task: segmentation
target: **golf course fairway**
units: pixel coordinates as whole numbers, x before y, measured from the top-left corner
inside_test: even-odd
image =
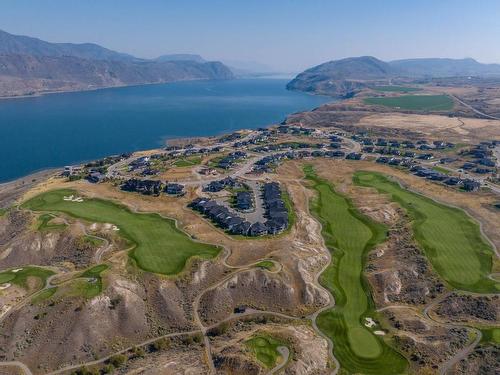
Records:
[[[193,241],[184,233],[176,228],[174,220],[164,218],[157,214],[134,213],[124,206],[113,202],[100,199],[89,199],[85,198],[81,201],[64,200],[64,197],[77,196],[77,192],[70,190],[53,190],[39,195],[25,202],[21,207],[35,211],[61,212],[71,216],[92,222],[110,223],[117,226],[117,233],[130,241],[135,245],[130,254],[140,268],[146,271],[168,275],[173,275],[182,271],[188,259],[192,257],[211,258],[215,257],[220,251],[218,247]]]
[[[393,200],[402,206],[409,214],[413,222],[413,228],[415,239],[421,246],[436,272],[453,287],[461,290],[480,293],[498,293],[500,289],[500,283],[489,278],[492,271],[494,256],[494,251],[481,234],[479,225],[468,216],[463,210],[441,204],[431,199],[403,188],[396,182],[390,180],[380,173],[360,171],[354,174],[354,181],[357,185],[376,188],[379,192],[389,194]]]
[[[363,275],[363,270],[367,252],[386,238],[386,228],[382,225],[374,222],[359,214],[348,199],[337,193],[328,182],[317,177],[312,167],[306,166],[304,170],[307,180],[311,181],[311,187],[317,192],[317,197],[311,201],[311,210],[322,224],[322,234],[332,257],[331,265],[323,272],[320,280],[323,286],[329,289],[335,298],[335,307],[319,314],[316,321],[318,328],[332,340],[334,354],[343,369],[351,373],[376,374],[399,374],[405,372],[407,365],[406,359],[392,348],[380,337],[375,335],[372,330],[364,325],[365,318],[375,317],[374,306],[368,284]]]

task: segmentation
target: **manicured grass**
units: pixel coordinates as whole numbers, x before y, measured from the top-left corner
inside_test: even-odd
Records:
[[[147,271],[168,275],[175,275],[183,270],[189,258],[194,257],[200,257],[206,259],[215,257],[221,251],[218,247],[193,241],[184,233],[177,229],[173,220],[164,218],[157,214],[145,214],[132,212],[126,207],[113,202],[100,199],[86,199],[82,202],[63,201],[63,196],[78,195],[74,190],[54,190],[39,195],[24,203],[22,207],[37,211],[53,211],[62,212],[71,216],[93,222],[102,222],[115,224],[119,229],[118,233],[135,245],[130,255],[136,262],[139,267]]]
[[[72,280],[69,285],[69,289],[65,290],[65,295],[69,297],[83,297],[89,299],[94,297],[98,295],[102,292],[102,282],[99,277],[99,279],[78,279]]]
[[[363,275],[364,265],[368,251],[386,238],[386,228],[382,225],[374,222],[359,214],[348,199],[337,193],[328,182],[317,177],[312,167],[308,166],[303,169],[313,189],[317,192],[317,198],[311,201],[311,210],[322,223],[322,234],[332,256],[332,262],[321,276],[320,282],[333,293],[335,300],[335,307],[320,314],[317,319],[317,325],[334,342],[334,353],[342,368],[352,373],[375,374],[400,374],[407,369],[407,361],[381,338],[375,335],[363,323],[365,317],[375,317],[374,305],[368,284]]]
[[[434,111],[451,110],[453,107],[453,101],[448,95],[402,95],[404,96],[390,97],[373,97],[364,99],[364,104],[374,105],[378,105],[409,110],[419,110]]]
[[[500,327],[492,327],[494,328],[489,328],[481,329],[482,335],[481,342],[484,343],[489,343],[500,344]]]
[[[56,293],[58,288],[57,287],[53,287],[51,288],[45,289],[36,294],[31,300],[32,305],[33,304],[37,304],[46,300],[50,298]]]
[[[293,226],[295,224],[296,216],[295,210],[290,196],[288,192],[284,187],[281,191],[282,192],[281,197],[284,203],[287,210],[288,216],[288,227],[286,231],[286,232],[290,230]]]
[[[262,261],[261,261],[256,264],[257,267],[266,269],[270,271],[272,271],[275,269],[275,265],[274,262],[266,260]]]
[[[44,285],[48,277],[54,274],[54,272],[43,268],[37,267],[27,266],[29,267],[17,267],[22,269],[17,272],[13,272],[16,268],[6,271],[0,272],[0,284],[6,283],[10,283],[18,285],[24,288],[28,287],[27,286],[27,281],[28,277],[33,277],[41,279],[41,284]]]
[[[70,288],[66,291],[68,296],[80,296],[86,298],[92,298],[98,295],[102,292],[103,288],[101,273],[110,267],[105,264],[99,264],[88,269],[78,275],[76,279],[72,280],[70,284]]]
[[[198,156],[193,156],[195,157],[183,158],[177,159],[173,164],[174,166],[179,167],[189,167],[193,166],[198,165],[200,164],[202,159]]]
[[[380,173],[359,171],[354,175],[354,180],[358,185],[375,188],[380,192],[390,194],[393,200],[397,202],[406,209],[413,221],[413,228],[415,237],[438,274],[453,287],[463,290],[481,293],[497,293],[500,289],[500,284],[487,277],[492,271],[494,254],[491,247],[482,236],[478,225],[463,210],[438,203],[426,197],[403,188],[396,182],[390,180]]]
[[[278,351],[277,348],[281,346],[287,346],[285,343],[277,339],[267,335],[259,335],[253,337],[245,342],[245,345],[250,349],[260,363],[261,362],[266,368],[272,368],[276,366],[278,362],[282,357]]]
[[[373,87],[373,91],[374,90],[382,92],[410,92],[421,91],[421,89],[416,87],[395,86],[392,85],[387,85],[383,86],[377,86]]]
[[[99,278],[101,273],[107,269],[109,268],[109,266],[105,264],[100,264],[95,266],[88,269],[81,274],[80,277],[89,278]]]
[[[66,224],[54,224],[50,222],[56,217],[54,215],[50,214],[43,214],[38,217],[38,224],[37,228],[40,232],[41,231],[62,230],[66,228]]]
[[[225,155],[221,155],[213,158],[208,161],[207,166],[212,168],[216,168],[218,167],[218,163],[225,157]]]

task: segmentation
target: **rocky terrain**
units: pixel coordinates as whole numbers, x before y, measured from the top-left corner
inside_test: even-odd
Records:
[[[497,374],[500,370],[500,345],[488,345],[476,347],[470,355],[460,361],[453,370],[453,374],[473,374],[492,375]]]
[[[438,77],[498,76],[500,75],[500,64],[482,64],[472,59],[460,59],[462,60],[432,58],[418,59],[397,60],[386,62],[371,56],[363,56],[361,57],[351,57],[327,62],[311,68],[301,73],[288,83],[287,88],[291,90],[296,90],[345,98],[352,97],[365,88],[369,88],[378,85],[392,83],[406,83],[417,80],[420,82]]]
[[[151,60],[139,59],[132,56],[112,51],[97,45],[87,44],[51,43],[28,37],[12,35],[0,30],[0,96],[19,96],[47,92],[84,90],[108,87],[171,82],[175,81],[209,79],[214,80],[235,78],[229,68],[219,62],[207,62],[203,60],[188,58],[183,59],[162,57],[158,59]]]
[[[452,293],[439,303],[434,312],[440,317],[444,317],[449,320],[457,322],[477,321],[485,323],[494,322],[498,322],[500,319],[500,298],[498,295],[492,296],[484,296],[462,295],[456,293]]]

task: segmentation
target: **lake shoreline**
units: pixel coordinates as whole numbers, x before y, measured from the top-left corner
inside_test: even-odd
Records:
[[[64,95],[39,94],[36,100],[0,100],[0,109],[3,119],[0,129],[3,135],[0,144],[0,184],[11,182],[37,171],[95,160],[106,156],[164,147],[166,141],[185,138],[193,139],[226,134],[243,129],[253,129],[279,123],[293,113],[311,110],[336,99],[291,92],[285,89],[286,80],[277,79],[236,79],[232,80],[196,80],[134,86],[102,88],[90,90],[68,92]]]
[[[210,79],[183,79],[171,81],[161,82],[156,82],[136,84],[128,84],[111,86],[107,86],[87,88],[66,89],[36,92],[32,94],[26,94],[3,96],[0,95],[0,100],[7,100],[22,99],[37,98],[42,97],[47,95],[51,95],[69,93],[79,93],[96,91],[119,88],[128,88],[157,85],[161,85],[184,82],[209,81],[227,81],[236,80],[240,78],[235,78],[233,79],[216,80]]]
[[[60,169],[58,168],[49,168],[31,173],[25,176],[9,181],[0,183],[0,202],[2,202],[2,206],[0,208],[6,208],[10,206],[21,196],[28,190],[42,181],[54,176],[55,176]]]

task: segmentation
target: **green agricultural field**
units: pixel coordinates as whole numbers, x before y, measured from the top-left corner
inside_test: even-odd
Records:
[[[354,180],[357,185],[376,188],[380,192],[390,194],[393,200],[397,202],[407,210],[413,221],[413,227],[415,238],[423,249],[426,255],[441,278],[457,289],[481,293],[497,293],[500,289],[500,283],[488,278],[492,271],[494,255],[493,249],[482,236],[478,225],[462,210],[441,204],[419,194],[414,193],[401,187],[398,183],[390,180],[380,173],[359,171],[355,174]]]
[[[99,222],[112,223],[119,228],[118,233],[135,245],[130,254],[139,267],[147,271],[168,275],[173,275],[182,271],[190,257],[200,257],[206,259],[216,257],[220,250],[218,247],[193,241],[184,233],[177,229],[173,220],[164,218],[157,214],[150,214],[134,213],[124,206],[108,201],[100,199],[86,199],[82,202],[63,201],[63,196],[78,195],[74,190],[54,190],[39,195],[24,203],[21,207],[37,211],[54,211],[63,213],[92,222]]]
[[[41,282],[41,286],[45,284],[48,277],[55,273],[51,271],[43,268],[30,266],[28,267],[19,267],[17,273],[15,268],[7,271],[0,272],[0,284],[6,283],[10,283],[18,285],[24,288],[28,287],[27,286],[27,281],[28,277],[40,278]]]
[[[364,99],[364,104],[385,106],[387,107],[398,108],[406,110],[438,111],[452,110],[453,106],[453,101],[448,95],[402,95],[404,96],[390,97],[373,97]]]
[[[265,367],[270,368],[274,368],[282,357],[278,351],[278,347],[283,346],[287,346],[285,343],[277,339],[267,335],[257,335],[246,341],[245,344],[252,352],[259,362],[261,362]]]
[[[386,227],[374,222],[359,214],[348,199],[336,192],[329,183],[317,177],[311,166],[303,168],[307,179],[311,182],[311,186],[317,193],[317,198],[311,201],[311,210],[322,223],[322,234],[332,256],[332,262],[322,275],[320,281],[335,296],[335,307],[320,314],[317,319],[317,326],[334,342],[334,353],[342,368],[352,373],[375,374],[400,374],[407,369],[407,360],[387,344],[381,337],[376,335],[363,324],[365,317],[375,317],[374,305],[367,282],[363,275],[364,265],[368,251],[386,238]]]
[[[384,86],[376,86],[371,89],[382,92],[410,92],[421,91],[421,89],[417,87],[413,87],[386,85]]]
[[[193,156],[195,157],[183,158],[177,159],[173,164],[174,166],[179,167],[189,167],[193,166],[198,165],[200,164],[202,159],[198,156]]]

